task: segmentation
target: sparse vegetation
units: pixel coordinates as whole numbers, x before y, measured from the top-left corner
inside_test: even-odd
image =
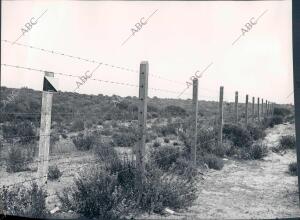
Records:
[[[94,166],[89,167],[80,173],[80,177],[75,179],[72,187],[66,188],[60,198],[65,211],[71,210],[88,218],[109,219],[119,219],[138,212],[162,213],[166,207],[175,210],[187,208],[197,197],[198,176],[205,163],[209,169],[221,170],[224,166],[224,156],[250,160],[260,159],[267,155],[267,147],[259,141],[266,136],[265,128],[282,123],[287,120],[292,120],[291,111],[284,108],[275,108],[273,117],[265,118],[262,123],[249,122],[249,125],[225,123],[223,130],[223,143],[219,144],[217,138],[217,122],[213,120],[217,113],[216,102],[204,102],[199,111],[201,117],[198,129],[197,140],[197,166],[192,165],[190,156],[193,136],[189,115],[191,111],[191,100],[185,100],[149,98],[147,121],[146,152],[145,160],[146,168],[141,197],[137,194],[138,190],[136,184],[138,175],[134,159],[136,155],[132,155],[133,161],[128,159],[129,148],[135,146],[138,140],[139,127],[137,126],[138,104],[138,97],[126,97],[116,104],[111,105],[112,97],[100,95],[96,96],[73,93],[58,93],[53,108],[57,114],[53,115],[50,140],[51,146],[71,149],[67,153],[77,150],[90,152],[75,152],[86,156],[93,157]],[[3,116],[0,120],[2,127],[0,134],[0,147],[10,149],[6,154],[7,172],[18,172],[32,169],[30,165],[35,152],[31,149],[27,148],[26,144],[38,145],[35,136],[39,128],[39,118],[30,115],[24,120],[20,117]],[[11,194],[5,189],[0,196],[0,207],[11,207],[8,212],[41,217],[46,214],[45,207],[45,195],[43,191],[33,187],[29,190],[14,190]],[[31,96],[19,100],[18,105],[9,105],[10,110],[29,112],[40,107],[40,99],[34,91],[30,91]],[[283,136],[280,141],[280,149],[293,149],[295,145],[295,136]],[[63,174],[57,166],[50,166],[48,172],[48,180],[58,180]],[[75,110],[79,113],[90,112],[83,117],[75,117],[68,114]],[[30,136],[14,139],[15,146],[10,148],[9,136]],[[289,172],[294,176],[297,168],[295,164],[289,164]],[[32,203],[29,197],[32,193],[40,204]],[[21,201],[29,203],[14,205]],[[62,138],[54,133],[61,133]],[[60,114],[68,113],[63,116],[56,116]],[[67,135],[70,130],[73,134]],[[3,198],[7,199],[6,204]]]
[[[169,143],[170,141],[170,139],[168,138],[164,138],[164,143]]]
[[[35,218],[41,218],[45,217],[49,213],[46,209],[46,204],[45,200],[46,198],[46,194],[35,182],[29,187],[24,186],[18,187],[13,187],[8,188],[4,186],[0,192],[0,202],[2,205],[3,210],[0,211],[3,213],[9,215],[21,216]]]
[[[203,156],[200,161],[206,164],[207,164],[208,168],[217,170],[221,170],[223,168],[224,164],[223,160],[222,159],[218,157],[213,154],[208,154],[204,156]]]
[[[49,166],[48,173],[48,179],[51,180],[55,180],[59,179],[62,175],[62,173],[57,166],[58,165],[52,165],[54,166]]]
[[[94,168],[89,170],[86,174],[82,174],[81,178],[75,181],[75,187],[71,188],[66,188],[63,193],[60,197],[63,207],[67,210],[72,210],[89,218],[110,219],[116,219],[123,214],[123,210],[122,203],[127,196],[122,188],[118,182],[118,178],[117,175],[112,175],[108,172],[100,169],[101,168],[96,169]]]
[[[137,135],[135,133],[129,132],[117,132],[119,133],[115,133],[112,135],[112,139],[115,146],[126,147],[132,147],[137,141]]]
[[[251,137],[252,135],[253,140],[256,140],[264,138],[266,135],[265,131],[264,131],[263,127],[257,124],[250,123],[249,125],[248,123],[247,129],[250,133]]]
[[[99,161],[109,164],[112,162],[110,161],[119,160],[118,155],[116,151],[110,143],[106,143],[102,141],[98,141],[94,146],[94,152],[97,157],[98,159],[99,157]]]
[[[291,114],[291,111],[289,109],[282,107],[275,107],[273,113],[274,115],[281,116],[287,116]]]
[[[143,187],[144,192],[142,197],[140,206],[143,211],[161,213],[167,207],[176,210],[186,208],[190,206],[197,198],[197,179],[196,177],[189,179],[170,173],[165,174],[158,169],[153,167],[147,170],[146,177],[146,181]]]
[[[181,151],[178,147],[171,146],[169,145],[165,145],[167,146],[163,146],[152,151],[150,157],[153,162],[153,163],[157,164],[158,167],[166,171],[170,169],[176,162],[179,157],[180,157]]]
[[[277,115],[279,116],[275,115],[272,117],[271,118],[269,122],[269,126],[272,127],[275,125],[282,124],[284,120],[283,116],[279,115]]]
[[[293,162],[291,163],[290,163],[288,167],[288,172],[289,170],[290,175],[295,176],[297,176],[297,162]]]
[[[88,135],[86,136],[82,134],[78,134],[77,136],[72,138],[72,140],[75,146],[78,150],[85,151],[90,150],[95,142],[95,137],[91,135]]]
[[[291,135],[285,135],[287,136],[282,136],[280,139],[280,149],[295,149],[296,144],[296,140],[295,136]]]
[[[33,124],[29,121],[27,120],[25,121],[19,121],[15,123],[5,124],[2,125],[3,134],[4,138],[10,139],[14,137],[22,144],[27,144],[35,140],[36,139],[36,135],[35,133]]]
[[[261,143],[255,143],[257,144],[253,144],[250,148],[249,154],[251,159],[261,159],[266,156],[268,151],[266,145],[265,145]]]
[[[84,130],[84,122],[81,120],[75,120],[72,124],[71,128],[69,129],[73,132],[80,131]]]
[[[157,126],[153,126],[153,128],[160,138],[161,137],[166,137],[168,135],[173,135],[171,134],[177,135],[177,131],[176,127],[171,125],[172,124],[166,124],[168,125]]]
[[[296,143],[296,139],[294,135],[284,135],[286,136],[281,136],[280,141],[279,139],[279,143],[278,145],[273,147],[272,150],[273,152],[280,153],[285,153],[287,149],[295,149]]]
[[[30,161],[32,161],[32,158],[28,152],[27,149],[23,149],[20,147],[15,146],[11,147],[8,153],[8,157],[6,161],[6,168],[7,172],[17,172],[24,171],[28,170],[28,166]]]
[[[160,142],[156,141],[153,143],[153,147],[156,148],[160,147],[161,146]]]
[[[165,115],[170,117],[171,115],[171,117],[182,116],[186,116],[187,113],[186,110],[178,106],[171,105],[166,107],[165,106],[164,113]]]
[[[148,164],[146,167],[146,175],[143,184],[142,192],[140,197],[135,183],[137,175],[133,164],[127,164],[117,163],[114,166],[104,170],[99,167],[94,167],[83,173],[79,179],[75,180],[75,187],[66,189],[60,198],[64,208],[72,210],[85,216],[90,218],[111,219],[123,218],[129,212],[133,213],[141,211],[154,212],[160,213],[166,207],[176,209],[188,207],[197,197],[196,193],[197,189],[194,183],[194,179],[189,180],[179,177],[175,177],[174,174],[165,174],[160,170]]]
[[[223,131],[224,137],[232,142],[235,146],[242,147],[249,147],[252,143],[252,137],[249,131],[243,127],[239,125],[235,124],[224,124]]]

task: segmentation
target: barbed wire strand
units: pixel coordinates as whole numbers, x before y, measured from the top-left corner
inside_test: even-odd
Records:
[[[39,51],[45,52],[50,54],[54,54],[63,56],[68,57],[74,59],[80,60],[92,63],[100,63],[106,66],[123,70],[128,72],[139,73],[139,71],[128,68],[115,65],[97,61],[93,59],[88,59],[76,56],[71,55],[64,53],[52,50],[48,50],[43,48],[33,46],[20,43],[15,43],[15,45],[26,47],[32,49],[41,50]],[[173,80],[168,79],[164,77],[160,76],[156,74],[151,74],[150,72],[149,76],[173,83],[180,84],[182,85],[186,83],[184,83]],[[6,43],[11,43],[11,41],[5,40],[0,40]]]
[[[99,82],[115,84],[126,86],[134,87],[139,88],[140,86],[135,84],[125,83],[113,81],[106,80],[94,78],[89,78],[89,80],[99,81]],[[19,66],[8,64],[0,64],[6,67],[11,67],[19,69],[25,69],[31,71],[35,71],[44,73],[45,72],[49,72],[49,71],[40,69],[33,68],[27,67]],[[169,90],[158,88],[151,88],[150,86],[149,90],[159,91],[176,94],[179,94],[179,92]],[[50,71],[55,74],[65,76],[76,78],[78,79],[80,76],[70,74],[59,72]]]

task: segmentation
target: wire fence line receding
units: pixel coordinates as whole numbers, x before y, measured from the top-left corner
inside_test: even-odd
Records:
[[[73,163],[70,161],[58,161],[61,160],[70,160],[76,158],[81,158],[83,155],[74,156],[76,155],[63,155],[63,158],[53,158],[41,159],[40,157],[34,161],[27,161],[23,163],[32,164],[38,164],[38,166],[44,166],[44,162],[57,161],[58,164],[64,164]],[[49,133],[40,133],[39,135],[19,136],[21,135],[11,136],[6,136],[5,139],[28,138],[48,137],[58,135],[62,135],[66,133],[58,133],[60,132],[53,133]],[[166,90],[157,88],[148,88],[147,84],[136,85],[119,83],[120,82],[107,81],[99,79],[89,78],[92,80],[98,80],[102,82],[116,83],[122,85],[133,86],[141,89],[148,90],[154,90],[165,91],[173,93],[173,91]],[[190,127],[191,125],[190,121],[186,117],[183,121],[163,122],[157,125],[175,126],[176,125],[180,127],[185,126]],[[1,114],[8,115],[17,115],[26,116],[41,115],[42,111],[40,112],[34,112],[30,113],[22,112],[1,112]],[[32,71],[36,71],[45,73],[47,71],[36,69],[30,68],[11,65],[5,64],[0,65],[25,69]],[[53,113],[54,115],[72,115],[73,117],[78,116],[84,115],[87,113]],[[136,114],[140,114],[142,104],[143,105],[147,105],[147,100],[140,96],[139,110]],[[211,142],[217,142],[222,140],[218,140],[218,136],[198,144],[202,145]],[[216,112],[215,118],[212,122],[222,125],[224,123],[223,120],[219,121],[218,116],[218,112]],[[81,163],[92,164],[100,160],[97,158],[95,159],[90,159]],[[47,178],[44,173],[43,175],[29,180],[27,181],[39,180]],[[209,120],[205,118],[198,118],[195,122],[200,124]],[[59,73],[53,73],[56,74],[64,75],[72,77],[79,77],[71,74]],[[144,160],[147,155],[141,155],[139,160]],[[137,135],[145,136],[145,133],[141,132],[138,132]],[[144,70],[140,70],[140,75],[146,74]],[[144,143],[138,144],[135,146],[138,148],[142,145],[146,145]],[[219,113],[223,115],[223,106]],[[194,133],[193,137],[194,135],[197,141],[197,133]],[[108,160],[113,160],[116,158],[105,158]],[[206,91],[218,91],[216,90],[208,89]],[[147,122],[146,120],[144,125],[143,123],[141,126],[146,126]],[[45,115],[53,114],[51,113],[42,113]],[[144,116],[147,117],[147,111]],[[173,155],[174,154],[170,154],[165,157]],[[164,157],[160,157],[156,159],[161,159]],[[28,182],[26,181],[19,182],[21,183]],[[148,66],[146,66],[146,70],[147,72]],[[142,65],[149,65],[144,63]],[[191,158],[197,158],[195,157],[191,156]],[[218,98],[216,95],[214,98]],[[223,103],[223,97],[221,101]],[[47,123],[51,125],[51,122]],[[196,154],[196,151],[193,153]],[[137,120],[141,120],[140,118]]]

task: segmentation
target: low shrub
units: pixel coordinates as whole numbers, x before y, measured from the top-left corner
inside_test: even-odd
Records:
[[[59,135],[54,134],[56,135],[51,135],[50,138],[50,146],[54,145],[55,143],[59,141]]]
[[[163,114],[168,117],[184,116],[186,116],[187,113],[185,109],[181,107],[172,105],[165,107],[163,111]]]
[[[290,174],[290,175],[295,176],[297,176],[297,162],[293,162],[289,164],[288,170]]]
[[[121,132],[123,133],[117,132],[119,133],[114,133],[112,136],[113,142],[115,146],[126,147],[130,147],[134,145],[137,141],[138,139],[136,133],[128,132]]]
[[[75,183],[73,187],[64,189],[63,194],[59,196],[63,209],[72,210],[89,218],[108,219],[120,219],[125,216],[139,212],[157,212],[161,213],[166,207],[176,210],[190,206],[197,197],[197,183],[196,178],[190,179],[186,179],[171,173],[165,173],[161,170],[150,164],[146,164],[145,177],[142,184],[141,193],[139,193],[136,183],[137,177],[137,173],[134,166],[130,164],[125,164],[119,163],[118,165],[104,170],[99,167],[92,167],[81,174],[79,178],[75,179]]]
[[[220,150],[216,147],[216,142],[215,138],[216,136],[215,131],[212,129],[200,129],[198,130],[197,141],[197,154],[212,153],[216,150]],[[181,132],[180,131],[179,136],[181,140],[184,144],[184,154],[187,158],[190,155],[193,137],[192,133],[190,131],[188,132]]]
[[[232,124],[224,124],[223,131],[223,133],[226,139],[230,140],[235,146],[242,147],[247,147],[251,145],[253,141],[252,137],[249,131],[241,126],[242,125]]]
[[[4,138],[19,137],[20,137],[18,141],[19,142],[22,144],[27,144],[32,142],[36,139],[36,135],[34,130],[34,126],[31,122],[26,120],[27,121],[17,122],[16,122],[12,124],[6,124],[2,125],[3,135]]]
[[[236,155],[238,152],[238,147],[233,145],[231,141],[224,139],[226,140],[223,140],[222,146],[217,146],[216,144],[216,148],[218,148],[214,151],[217,156],[222,157],[225,155],[230,157]]]
[[[286,121],[290,123],[291,124],[295,123],[295,115],[293,114],[291,115],[290,115],[286,117]]]
[[[68,136],[64,133],[61,133],[62,138],[66,139],[67,137]]]
[[[158,136],[158,135],[153,132],[149,132],[148,134],[147,132],[147,138],[149,141],[149,142],[156,139]]]
[[[29,169],[28,167],[29,163],[33,159],[27,150],[28,149],[23,149],[19,147],[15,146],[14,146],[10,148],[8,152],[8,157],[6,161],[6,168],[7,172],[18,172],[25,171]]]
[[[143,195],[140,202],[139,207],[144,211],[150,212],[162,213],[166,207],[176,210],[186,208],[192,205],[192,204],[197,198],[197,193],[198,189],[197,184],[197,178],[190,179],[186,179],[171,173],[163,173],[158,169],[153,167],[147,170],[146,174],[146,178],[143,184]]]
[[[291,112],[289,109],[280,107],[275,107],[273,111],[273,115],[280,116],[284,116],[282,117],[287,116],[292,113]]]
[[[113,133],[111,129],[107,128],[105,128],[101,133],[101,135],[109,136],[113,135],[111,134]]]
[[[291,135],[285,135],[287,136],[282,136],[280,139],[280,148],[283,149],[294,149],[296,145],[296,140],[295,136]]]
[[[261,159],[266,156],[268,152],[267,147],[266,145],[259,143],[255,144],[253,144],[250,148],[250,155],[251,159]]]
[[[90,150],[95,142],[96,141],[95,136],[89,135],[86,136],[82,134],[78,134],[77,136],[72,138],[72,140],[76,148],[81,151],[85,151]]]
[[[98,141],[94,146],[94,153],[101,163],[102,162],[103,162],[110,165],[111,161],[117,160],[119,159],[117,151],[114,148],[110,143],[106,143],[102,141]]]
[[[62,173],[57,166],[58,165],[53,165],[55,166],[49,166],[48,173],[48,179],[50,180],[54,180],[59,179],[62,175]]]
[[[164,138],[164,143],[169,143],[170,141],[170,139],[166,138]]]
[[[74,187],[70,188],[65,188],[63,192],[59,197],[63,208],[67,210],[71,210],[84,216],[89,218],[108,219],[115,219],[124,213],[122,213],[122,204],[127,196],[122,188],[118,182],[117,175],[112,175],[108,172],[101,169],[93,167],[84,173],[76,180],[75,178]]]
[[[86,122],[85,125],[86,128],[91,129],[93,126],[93,122],[89,120],[89,121]]]
[[[268,124],[270,128],[271,127],[274,127],[274,125],[282,124],[284,120],[283,116],[278,115],[278,116],[275,115],[271,117]]]
[[[59,141],[59,135],[54,134],[56,135],[51,135],[50,138],[50,153],[53,153],[53,151],[55,147],[54,145]]]
[[[153,147],[156,148],[160,147],[161,146],[160,142],[156,141],[153,143]]]
[[[183,178],[192,179],[196,177],[198,173],[197,169],[191,162],[191,161],[186,158],[182,157],[179,157],[173,165],[172,169],[170,171],[174,173],[175,174],[182,176]]]
[[[268,151],[267,146],[261,143],[255,143],[249,147],[245,148],[242,149],[241,154],[242,159],[248,159],[252,160],[261,159],[267,155]]]
[[[0,192],[0,202],[2,205],[3,210],[1,210],[4,214],[8,215],[21,216],[33,218],[41,218],[45,217],[48,213],[46,209],[46,199],[47,195],[46,192],[35,183],[34,183],[28,188],[24,185],[21,187],[13,187],[8,188],[4,186]]]
[[[265,137],[266,135],[265,131],[264,131],[263,127],[256,124],[248,124],[247,127],[248,132],[249,130],[251,137],[252,135],[253,140],[258,140]]]
[[[181,150],[177,147],[167,145],[160,148],[157,148],[151,152],[150,156],[150,160],[152,160],[154,164],[155,164],[161,169],[165,171],[168,171],[176,162],[178,157],[179,159],[181,152]]]
[[[208,154],[206,155],[201,158],[200,159],[201,162],[200,163],[202,162],[206,164],[207,164],[207,165],[210,169],[221,170],[223,168],[224,164],[223,160],[222,159],[218,157],[213,154]]]
[[[172,124],[166,124],[168,125],[159,126],[155,126],[153,127],[156,132],[157,133],[159,137],[164,137],[168,135],[173,135],[171,134],[177,135],[177,131],[176,126],[172,126]]]
[[[70,131],[75,132],[84,130],[84,123],[83,121],[78,119],[79,120],[75,120],[72,124],[70,130]]]

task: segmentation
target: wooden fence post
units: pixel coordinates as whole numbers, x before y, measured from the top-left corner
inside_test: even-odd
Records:
[[[236,91],[235,94],[235,123],[238,123],[238,91]]]
[[[299,37],[299,23],[297,22],[293,22],[293,34],[293,44],[298,46],[293,47],[293,57],[294,61],[293,63],[293,67],[294,97],[294,106],[295,114],[294,112],[295,124],[295,132],[296,142],[295,144],[297,157],[298,183],[298,190],[299,202],[300,200],[300,76],[299,59],[300,57],[299,50],[295,49],[298,47],[300,38]],[[295,21],[298,16],[298,13],[293,13],[293,18]],[[275,105],[272,102],[272,114],[273,114]],[[292,5],[296,7],[297,4]]]
[[[219,124],[220,126],[219,131],[219,135],[218,139],[219,143],[219,147],[223,146],[222,145],[223,129],[223,97],[224,87],[222,86],[220,87],[219,102]]]
[[[254,121],[255,115],[255,97],[252,97],[252,115]]]
[[[262,119],[264,116],[264,101],[265,100],[261,99],[261,113]]]
[[[141,197],[143,183],[145,168],[144,160],[145,152],[146,129],[147,112],[147,108],[148,86],[148,76],[149,68],[147,60],[140,63],[139,88],[139,110],[138,114],[139,132],[138,148],[136,152],[136,166],[138,171],[137,186],[139,192]]]
[[[248,93],[246,96],[245,110],[245,123],[247,127],[248,121]]]
[[[257,101],[257,113],[258,121],[260,121],[260,107],[259,106],[260,102],[260,98],[258,96]]]
[[[192,148],[191,153],[191,159],[194,165],[196,166],[197,158],[196,159],[197,151],[197,128],[198,110],[198,80],[196,77],[193,81],[193,105],[194,115],[193,119],[195,123],[194,128],[194,139]]]
[[[270,102],[270,110],[269,115],[272,116],[272,110],[273,104],[274,103]]]
[[[265,114],[267,118],[268,115],[268,101],[266,99],[265,106]]]
[[[256,120],[255,119],[255,98],[253,95],[252,100],[252,121]]]
[[[40,185],[41,186],[42,186],[47,183],[48,171],[50,140],[51,118],[52,104],[53,96],[53,92],[56,92],[56,89],[52,87],[52,83],[48,80],[53,79],[54,75],[54,73],[50,72],[45,72],[45,74],[43,86],[42,98],[41,117],[40,127],[39,146],[38,169],[37,173],[38,177],[38,181]]]

